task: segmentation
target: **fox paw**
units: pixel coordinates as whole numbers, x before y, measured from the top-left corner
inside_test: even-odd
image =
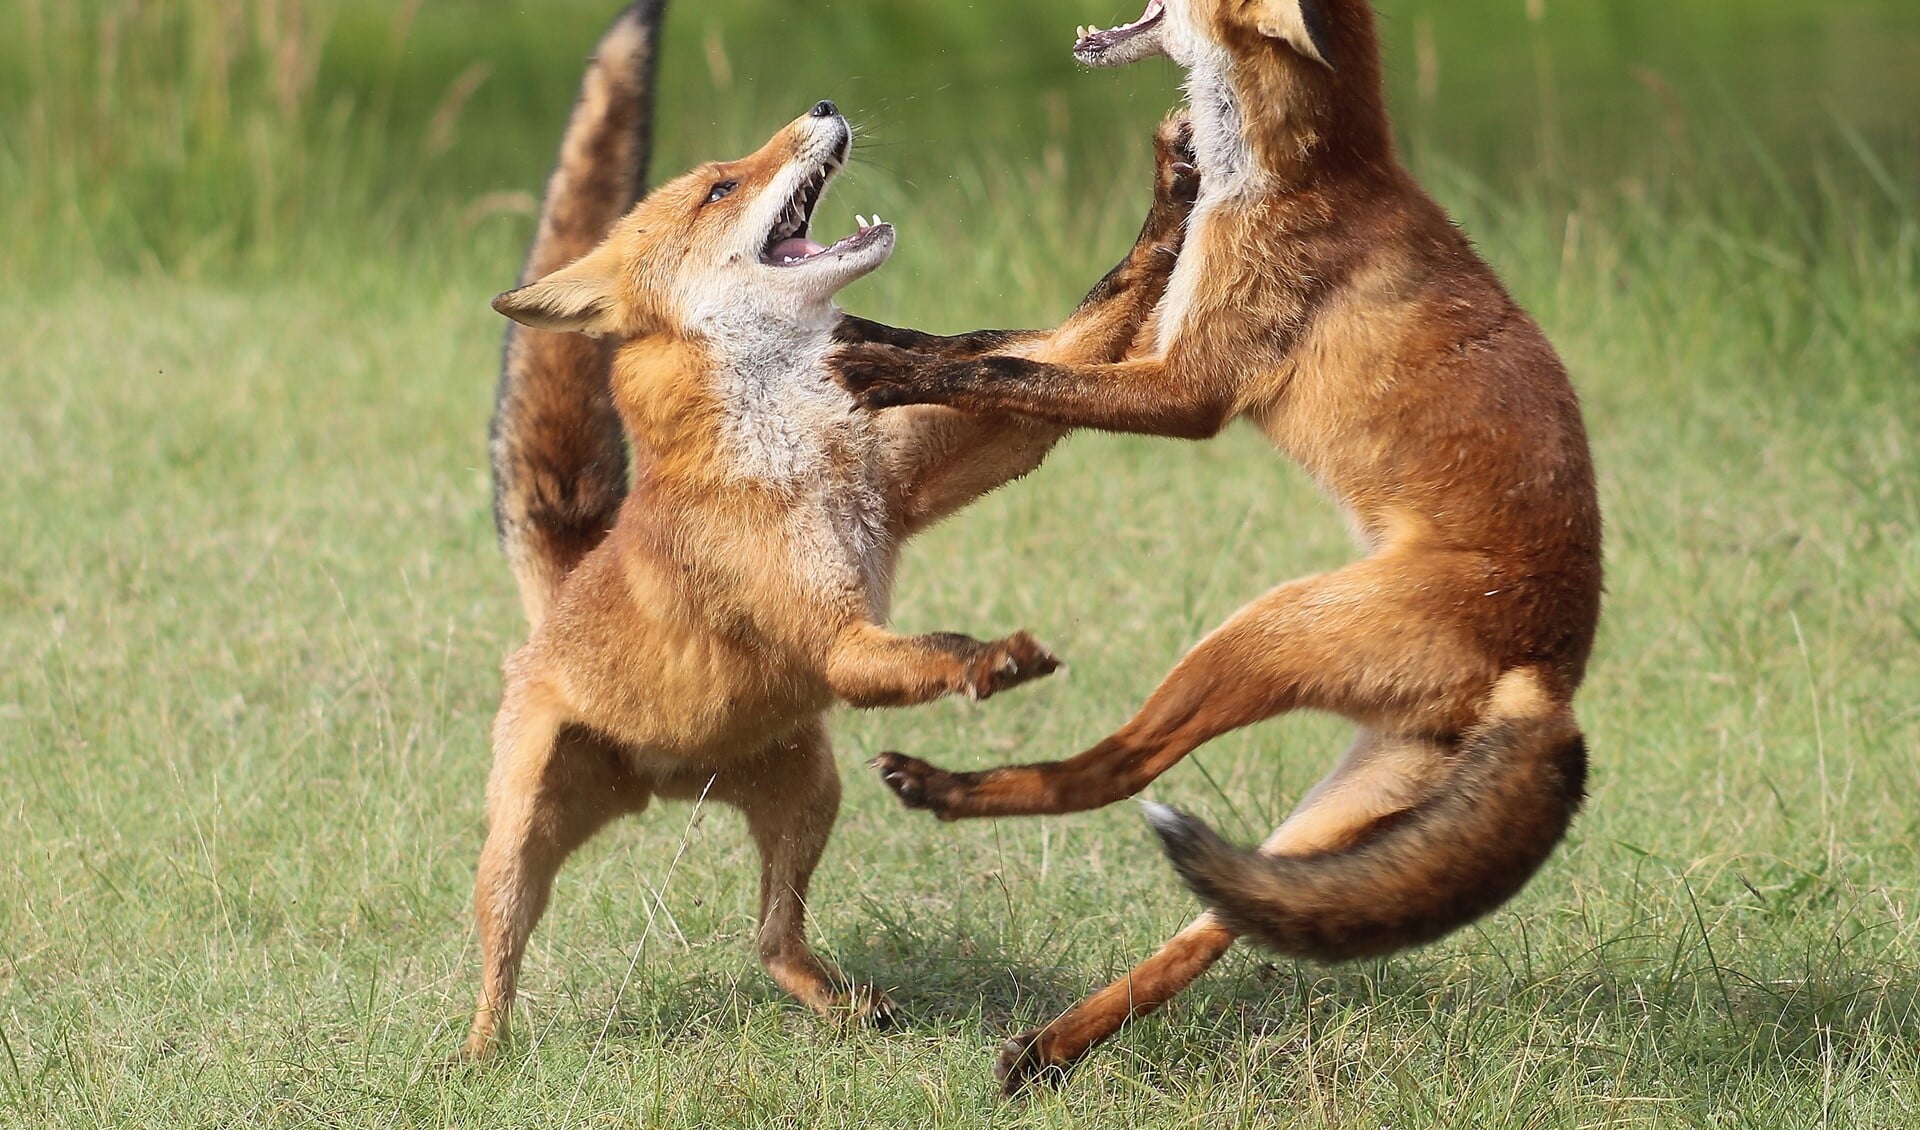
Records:
[[[1178,113],[1167,118],[1157,129],[1153,138],[1156,162],[1155,202],[1175,205],[1183,211],[1189,208],[1197,198],[1200,182],[1191,116],[1185,113]]]
[[[440,1078],[453,1079],[477,1074],[491,1063],[491,1056],[476,1057],[464,1049],[451,1055],[441,1057],[430,1062],[424,1070]]]
[[[848,992],[846,1008],[851,1019],[866,1027],[877,1030],[888,1030],[898,1026],[904,1021],[904,1015],[888,994],[875,987],[867,985],[856,985]]]
[[[839,383],[853,395],[861,408],[872,410],[923,402],[916,379],[938,363],[938,358],[896,346],[877,342],[843,344],[830,357],[829,362]]]
[[[949,773],[919,759],[896,752],[882,752],[869,763],[880,775],[883,782],[906,807],[930,811],[943,820],[956,819],[951,810],[952,802],[965,791],[966,775]]]
[[[1194,144],[1194,124],[1191,114],[1184,109],[1168,115],[1155,130],[1154,141],[1157,160],[1162,165],[1174,162],[1196,165],[1196,152]]]
[[[1061,666],[1059,659],[1028,632],[1022,631],[985,646],[981,653],[968,663],[964,679],[964,692],[973,700],[984,700],[996,693],[1051,674]]]
[[[1021,1094],[1037,1084],[1057,1087],[1066,1081],[1070,1065],[1052,1061],[1045,1052],[1043,1045],[1044,1029],[1033,1029],[1009,1039],[1002,1045],[994,1065],[994,1074],[1004,1094],[1010,1097]]]

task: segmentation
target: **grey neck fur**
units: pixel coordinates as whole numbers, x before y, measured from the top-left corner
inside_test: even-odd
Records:
[[[1202,203],[1237,195],[1247,189],[1253,165],[1252,153],[1244,134],[1244,118],[1230,78],[1231,61],[1223,49],[1212,48],[1193,61],[1184,84],[1193,119],[1195,151],[1202,174]]]
[[[829,445],[833,437],[858,421],[850,396],[831,379],[825,360],[832,347],[831,330],[840,313],[828,303],[817,311],[803,311],[798,318],[784,318],[761,311],[738,311],[739,317],[721,315],[707,328],[720,363],[716,374],[726,436],[735,453],[738,475],[793,489],[824,476],[829,464]]]

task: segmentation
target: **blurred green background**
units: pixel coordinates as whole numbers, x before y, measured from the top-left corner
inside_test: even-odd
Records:
[[[493,233],[525,203],[498,194],[538,189],[583,58],[614,5],[590,0],[513,4],[476,0],[295,2],[291,0],[4,0],[0,11],[0,199],[14,268],[126,267],[195,272],[270,262],[343,246],[374,253]],[[1920,4],[1898,0],[1384,0],[1379,7],[1402,146],[1422,172],[1446,168],[1494,195],[1606,193],[1761,204],[1805,228],[1837,186],[1864,183],[1906,208],[1920,149]],[[1131,19],[1127,2],[703,0],[672,5],[663,75],[658,172],[745,149],[817,97],[835,97],[863,130],[869,175],[896,183],[915,220],[982,202],[966,182],[986,170],[1032,166],[1057,193],[1084,200],[1120,178],[1136,179],[1140,139],[1177,93],[1169,63],[1085,74],[1067,51],[1075,23]]]

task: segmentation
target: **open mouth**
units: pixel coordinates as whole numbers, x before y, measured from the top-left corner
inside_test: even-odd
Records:
[[[858,231],[830,245],[822,245],[809,237],[814,212],[832,179],[843,167],[847,152],[844,146],[801,184],[770,231],[761,255],[763,264],[778,267],[791,267],[857,250],[869,244],[883,231],[890,228],[876,215],[870,223],[865,217],[858,217]]]
[[[1155,29],[1165,14],[1164,0],[1149,0],[1146,9],[1140,17],[1131,23],[1111,29],[1083,26],[1077,29],[1074,53],[1082,62],[1092,65],[1103,62],[1125,44]]]

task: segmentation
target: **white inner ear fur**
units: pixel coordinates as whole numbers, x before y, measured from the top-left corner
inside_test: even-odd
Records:
[[[1302,55],[1330,68],[1334,65],[1323,53],[1310,28],[1300,0],[1259,0],[1256,28],[1263,35],[1286,42]]]

